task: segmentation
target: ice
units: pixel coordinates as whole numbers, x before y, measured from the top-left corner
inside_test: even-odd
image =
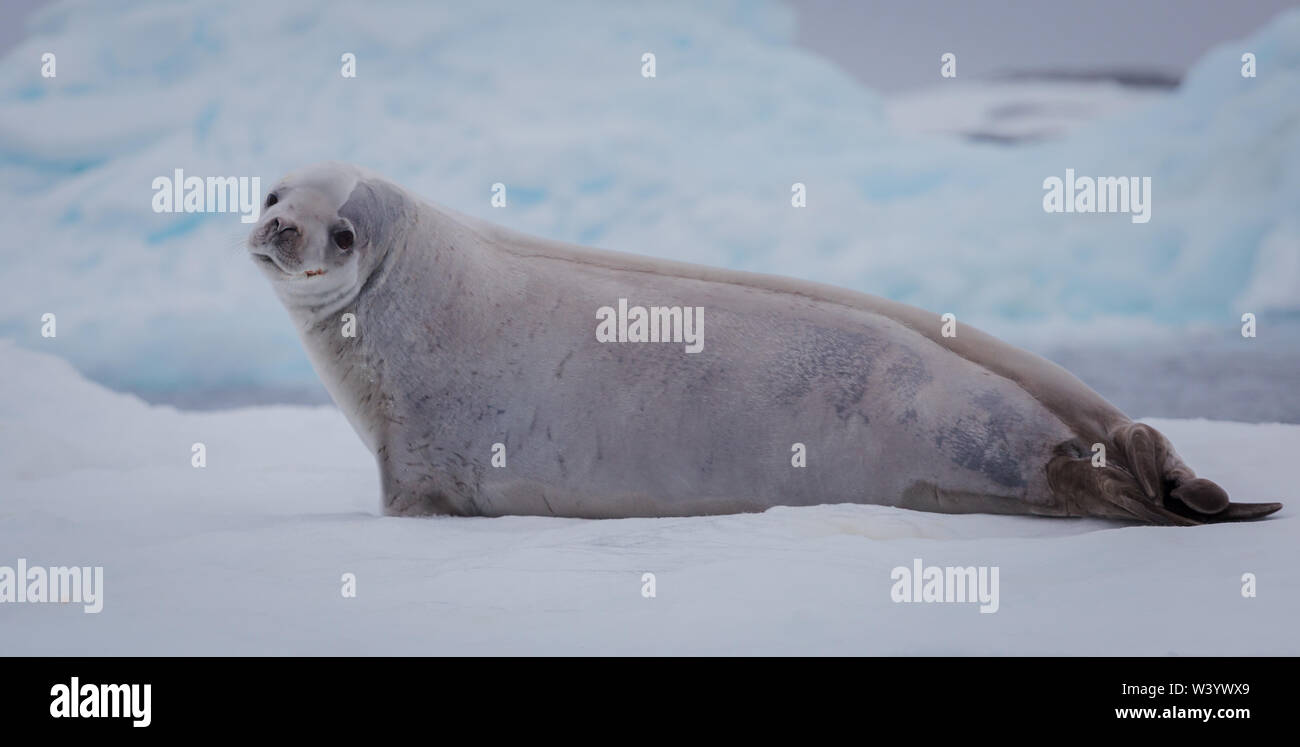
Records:
[[[0,655],[711,654],[961,654],[1199,655],[1300,654],[1293,624],[1300,612],[1300,528],[1291,505],[1265,522],[1187,528],[1134,527],[1099,521],[921,513],[887,507],[844,505],[773,509],[758,515],[591,521],[534,517],[401,519],[379,517],[376,467],[337,409],[270,406],[201,414],[152,405],[87,382],[58,358],[0,343],[0,368],[19,379],[0,392],[0,565],[103,566],[103,611],[85,615],[80,605],[0,604]],[[1157,419],[1189,463],[1243,501],[1295,500],[1284,473],[1300,443],[1300,426]],[[898,604],[891,601],[891,570],[918,557],[927,565],[998,566],[999,610],[989,615],[968,604]],[[207,468],[191,467],[192,443],[207,446]],[[1257,597],[1242,597],[1242,575],[1256,574]],[[345,572],[356,577],[356,598],[341,595]],[[644,573],[655,573],[655,597],[642,597]]]
[[[1093,339],[1167,339],[1196,324],[1230,334],[1249,310],[1269,329],[1297,310],[1295,196],[1300,193],[1300,10],[1281,16],[1249,39],[1221,45],[1191,70],[1179,91],[1071,129],[1062,139],[1011,149],[894,129],[881,98],[796,44],[793,12],[776,2],[613,4],[459,4],[264,2],[132,4],[60,3],[35,14],[26,39],[0,60],[0,197],[4,202],[4,269],[0,287],[0,337],[63,356],[96,382],[191,406],[221,404],[229,392],[256,392],[239,400],[319,400],[322,392],[286,316],[239,246],[248,229],[236,215],[154,214],[150,181],[181,167],[190,175],[261,176],[264,186],[293,168],[326,159],[357,161],[448,207],[544,236],[644,254],[827,281],[909,302],[1037,347]],[[1151,175],[1155,196],[1152,222],[1133,226],[1126,215],[1052,216],[1041,211],[1042,181],[1068,168],[1082,175]],[[507,184],[510,207],[489,208],[490,186]],[[40,54],[57,53],[57,78],[39,77]],[[1240,77],[1242,51],[1258,55],[1258,78]],[[58,338],[40,338],[40,316],[57,313]],[[789,207],[792,183],[807,184],[808,208]],[[358,78],[339,76],[343,52],[357,54]],[[641,55],[657,54],[657,78],[641,78]],[[953,96],[978,95],[979,82],[957,79]]]
[[[960,136],[979,141],[1008,144],[1059,137],[1102,116],[1114,115],[1168,97],[1169,93],[1158,88],[1135,88],[1107,80],[1081,81],[1000,79],[967,82],[950,79],[890,97],[886,104],[890,122],[900,132],[937,133]]]

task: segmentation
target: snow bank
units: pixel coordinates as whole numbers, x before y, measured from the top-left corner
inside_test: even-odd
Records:
[[[1193,69],[1177,94],[1039,146],[1010,149],[904,136],[892,130],[878,97],[794,43],[794,15],[779,3],[504,4],[195,2],[118,5],[68,1],[35,14],[28,38],[0,61],[0,197],[6,205],[5,271],[0,286],[0,333],[36,348],[41,313],[58,313],[60,354],[101,383],[154,395],[199,390],[319,388],[283,312],[238,246],[248,229],[233,215],[157,215],[150,210],[151,179],[182,167],[188,175],[260,175],[265,186],[292,168],[325,158],[360,162],[445,205],[548,237],[672,258],[830,281],[946,312],[1014,340],[1148,334],[1195,323],[1232,331],[1242,310],[1265,314],[1299,309],[1294,199],[1300,184],[1300,11],[1285,15],[1250,39],[1218,48]],[[1125,215],[1061,216],[1041,211],[1042,181],[1068,167],[1083,175],[1150,175],[1154,181],[1153,220],[1134,226]],[[491,210],[488,189],[497,181],[509,186],[510,208]],[[1259,78],[1239,77],[1241,51],[1257,53]],[[57,53],[58,78],[38,77],[40,54]],[[789,207],[793,182],[808,185],[808,208]],[[357,54],[358,78],[339,76],[342,53]],[[657,53],[657,78],[641,78],[641,54]]]
[[[378,517],[378,485],[370,457],[334,408],[257,408],[214,413],[177,412],[88,384],[59,359],[26,351],[0,342],[0,368],[18,378],[0,392],[0,564],[104,566],[104,610],[86,615],[78,605],[0,604],[0,656],[40,654],[1122,654],[1300,654],[1293,624],[1300,612],[1300,528],[1292,504],[1267,522],[1186,529],[1130,527],[1101,522],[985,516],[949,516],[853,505],[774,509],[762,514],[694,518],[593,521],[524,517],[493,519],[399,519]],[[1152,420],[1199,470],[1220,482],[1239,500],[1294,500],[1283,472],[1300,443],[1300,426]],[[898,604],[891,601],[891,570],[918,557],[927,565],[998,566],[999,611],[985,615],[969,604]],[[191,444],[207,445],[207,468],[190,467]],[[1241,596],[1242,574],[1256,574],[1258,597]],[[357,597],[341,596],[344,573],[356,574]],[[655,574],[656,596],[641,596],[646,572]]]

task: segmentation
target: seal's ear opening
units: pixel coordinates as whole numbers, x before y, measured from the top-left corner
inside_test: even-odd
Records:
[[[357,183],[346,202],[338,210],[339,216],[350,221],[355,230],[355,242],[357,247],[381,245],[386,244],[392,227],[400,221],[405,208],[405,201],[402,193],[391,185],[377,180],[364,180]]]

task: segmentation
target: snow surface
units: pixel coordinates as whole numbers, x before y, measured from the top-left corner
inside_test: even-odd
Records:
[[[1290,501],[1284,511],[1267,521],[1191,528],[1134,527],[1099,521],[929,514],[885,507],[846,505],[774,509],[758,515],[593,521],[527,517],[398,519],[378,516],[378,485],[373,461],[335,408],[267,407],[212,413],[180,412],[88,383],[63,360],[0,342],[0,367],[12,380],[0,393],[0,564],[104,566],[104,611],[86,615],[78,605],[0,604],[0,655],[57,654],[1044,654],[1193,655],[1300,654],[1300,530],[1286,469],[1300,445],[1300,426],[1154,420],[1193,466],[1222,484],[1237,500]],[[918,557],[928,565],[999,566],[1000,610],[988,615],[967,604],[896,604],[890,600],[891,570]],[[207,444],[208,467],[190,467],[191,443]],[[1257,574],[1258,597],[1241,597],[1243,573]],[[357,597],[341,596],[343,573],[357,574]],[[656,573],[656,597],[641,597],[644,572]]]
[[[1016,343],[1161,338],[1192,324],[1234,334],[1244,310],[1257,313],[1265,330],[1300,308],[1296,194],[1300,194],[1300,10],[1283,15],[1248,39],[1223,45],[1204,56],[1176,92],[1073,129],[1062,139],[1012,149],[897,130],[882,99],[796,43],[794,12],[777,2],[360,3],[197,1],[130,4],[64,2],[33,14],[27,37],[0,60],[0,198],[6,206],[0,333],[36,349],[42,313],[57,312],[63,355],[100,383],[178,402],[183,392],[320,390],[287,317],[239,246],[248,229],[236,215],[154,214],[151,179],[182,167],[188,175],[261,176],[265,188],[290,169],[327,158],[358,162],[441,204],[546,237],[682,260],[822,280],[948,313]],[[1088,176],[1153,176],[1152,222],[1134,226],[1125,215],[1065,216],[1042,212],[1042,181],[1070,169]],[[511,207],[494,211],[487,202],[494,182],[508,185]],[[38,60],[46,50],[58,54],[58,78],[40,79]],[[1259,78],[1239,76],[1242,49],[1257,54]],[[985,84],[958,78],[945,88],[978,97]],[[339,76],[341,53],[357,54],[358,78]],[[793,182],[808,185],[808,208],[789,207]],[[658,78],[641,78],[641,54],[656,52]]]

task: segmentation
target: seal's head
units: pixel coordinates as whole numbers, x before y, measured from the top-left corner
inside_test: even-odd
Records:
[[[387,235],[404,211],[403,195],[389,184],[347,164],[327,163],[300,170],[281,179],[267,195],[260,221],[247,239],[251,256],[271,280],[286,305],[316,307],[352,298],[379,264],[388,245]]]

